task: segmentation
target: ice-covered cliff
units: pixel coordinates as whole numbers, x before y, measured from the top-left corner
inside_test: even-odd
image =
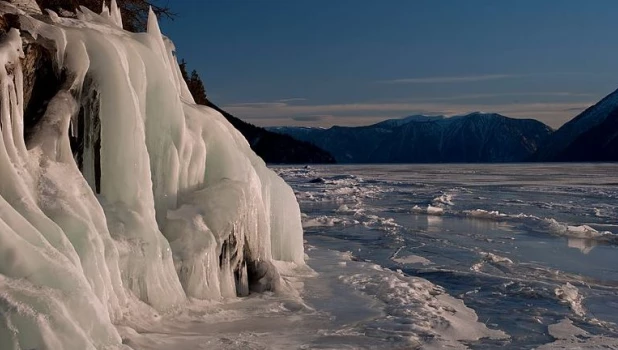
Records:
[[[304,258],[300,212],[292,190],[253,153],[245,140],[217,111],[194,103],[181,77],[171,41],[162,36],[154,14],[150,14],[147,33],[134,34],[123,30],[120,13],[114,2],[99,15],[84,8],[75,18],[61,18],[54,13],[34,17],[7,3],[0,1],[0,12],[18,17],[19,29],[13,27],[0,41],[0,344],[0,349],[91,349],[124,348],[114,323],[137,327],[167,311],[181,307],[192,299],[221,299],[257,291],[285,289],[273,261],[280,260],[302,265]],[[53,53],[55,68],[60,84],[45,88],[57,90],[25,142],[24,133],[23,41],[37,44]]]

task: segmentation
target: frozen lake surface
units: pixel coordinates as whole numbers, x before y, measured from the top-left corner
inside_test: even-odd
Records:
[[[274,168],[294,188],[302,210],[306,244],[307,263],[313,270],[287,270],[286,279],[298,291],[298,295],[262,295],[215,304],[195,305],[195,309],[161,322],[161,332],[127,337],[136,348],[312,349],[512,348],[517,349],[618,348],[618,165],[357,165]]]

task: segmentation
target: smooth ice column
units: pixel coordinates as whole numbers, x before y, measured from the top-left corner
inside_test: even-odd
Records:
[[[0,46],[0,58],[4,60],[0,69],[0,84],[1,88],[0,97],[0,119],[2,131],[0,135],[0,184],[0,195],[18,211],[39,231],[43,238],[61,252],[75,265],[79,265],[79,259],[75,251],[58,226],[42,213],[36,204],[36,196],[33,181],[26,166],[28,162],[23,136],[14,132],[13,127],[20,128],[23,122],[23,110],[16,96],[22,96],[15,91],[16,86],[23,86],[23,82],[14,79],[22,80],[22,74],[14,76],[7,71],[6,67],[12,67],[12,72],[21,72],[19,59],[23,54],[21,48],[21,40],[18,29],[11,29],[8,34],[4,37]]]
[[[272,171],[268,170],[271,181],[270,193],[271,201],[271,234],[272,254],[274,259],[292,262],[300,264],[304,264],[304,250],[299,206],[292,190],[282,179],[277,176]]]
[[[187,295],[194,298],[216,300],[221,298],[221,288],[219,278],[219,246],[215,236],[205,223],[199,207],[191,205],[184,205],[177,210],[169,212],[164,230],[165,235],[169,240],[174,256],[174,262],[179,279]]]
[[[109,205],[105,205],[108,224],[113,235],[119,239],[127,239],[133,243],[122,260],[123,277],[126,285],[143,300],[160,309],[173,306],[184,301],[184,294],[174,269],[169,244],[163,237],[155,220],[154,196],[152,190],[153,186],[150,167],[150,158],[146,145],[146,128],[140,94],[136,87],[147,86],[147,77],[133,74],[133,69],[140,69],[142,58],[134,47],[124,45],[125,38],[111,35],[107,37],[101,35],[94,37],[87,37],[84,42],[91,53],[89,73],[97,81],[96,88],[100,96],[99,115],[101,130],[101,195]],[[81,36],[79,32],[70,32],[69,37],[75,35],[75,41]]]
[[[69,122],[76,111],[76,103],[68,91],[61,91],[50,101],[45,115],[39,124],[30,144],[32,157],[40,164],[46,164],[45,170],[37,180],[39,190],[38,203],[47,216],[60,226],[79,255],[84,275],[99,299],[107,309],[113,320],[120,319],[122,315],[121,308],[126,306],[127,298],[121,282],[118,264],[118,253],[107,228],[103,212],[94,194],[80,173],[73,159],[68,134]]]

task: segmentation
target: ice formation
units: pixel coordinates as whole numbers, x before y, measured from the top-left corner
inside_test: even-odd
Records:
[[[67,76],[26,145],[23,122],[22,38],[18,29],[11,29],[0,44],[0,116],[0,315],[0,349],[79,349],[124,348],[114,324],[138,325],[160,312],[172,310],[193,299],[215,299],[245,295],[251,290],[275,289],[281,284],[273,259],[304,265],[303,239],[299,208],[291,189],[253,153],[245,139],[217,111],[195,104],[180,74],[172,43],[161,35],[154,13],[150,13],[147,33],[134,34],[122,30],[122,18],[114,0],[101,16],[82,7],[76,18],[63,18],[50,12],[47,20],[36,19],[4,2],[0,10],[20,15],[21,32],[27,32],[39,43],[52,44],[57,72]],[[71,138],[81,143],[77,150],[71,148]]]
[[[618,341],[614,338],[592,334],[585,330],[574,325],[572,319],[566,318],[559,322],[548,326],[548,333],[556,340],[552,343],[546,344],[537,348],[539,350],[572,349],[612,349],[618,347]]]

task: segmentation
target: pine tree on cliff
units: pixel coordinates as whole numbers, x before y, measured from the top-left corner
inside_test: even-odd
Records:
[[[208,101],[206,95],[205,89],[203,83],[196,70],[193,70],[190,77],[188,75],[186,69],[186,62],[183,58],[179,64],[182,75],[184,79],[187,84],[188,88],[197,104],[208,105]]]
[[[183,59],[181,59],[180,63],[179,61],[179,66],[181,73],[182,76],[185,81],[188,85],[189,79],[186,69],[186,61]]]
[[[204,105],[207,104],[206,94],[205,89],[203,83],[198,74],[196,70],[193,70],[190,79],[189,88],[193,96],[196,103]]]

